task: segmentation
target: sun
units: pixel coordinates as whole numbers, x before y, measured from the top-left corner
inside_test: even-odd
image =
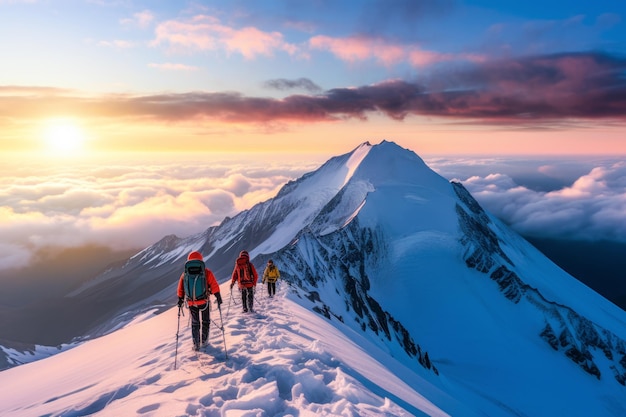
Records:
[[[69,119],[53,119],[46,122],[43,131],[43,138],[48,150],[61,155],[69,155],[81,152],[85,143],[85,135],[79,124],[73,120]]]

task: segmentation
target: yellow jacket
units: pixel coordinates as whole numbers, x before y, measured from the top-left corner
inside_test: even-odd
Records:
[[[275,265],[270,265],[265,268],[263,275],[262,282],[263,283],[267,282],[271,283],[275,283],[280,277],[280,273],[278,269]]]

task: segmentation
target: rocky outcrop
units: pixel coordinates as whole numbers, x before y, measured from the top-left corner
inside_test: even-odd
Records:
[[[273,255],[284,267],[280,276],[290,283],[296,293],[314,303],[313,310],[329,319],[336,319],[363,332],[371,333],[384,343],[400,345],[407,356],[414,359],[423,367],[438,375],[439,372],[429,356],[415,341],[408,330],[386,310],[379,303],[370,293],[370,281],[368,275],[368,265],[376,264],[386,251],[384,241],[380,235],[371,229],[360,227],[356,218],[349,225],[334,233],[323,236],[315,236],[309,230],[302,233],[290,248]],[[344,309],[337,311],[337,306],[342,304],[330,300],[325,301],[321,288],[335,288],[333,296],[343,300]],[[307,265],[305,259],[312,263]]]

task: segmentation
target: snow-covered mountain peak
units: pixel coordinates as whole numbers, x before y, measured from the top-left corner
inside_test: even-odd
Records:
[[[106,272],[78,295],[86,302],[121,299],[117,317],[101,315],[106,331],[147,308],[166,310],[175,302],[175,287],[187,252],[199,249],[220,282],[228,281],[239,250],[247,249],[260,273],[270,257],[281,271],[285,300],[273,328],[256,326],[254,335],[246,332],[248,318],[237,314],[228,325],[232,342],[247,344],[239,350],[236,365],[251,369],[238,379],[222,378],[227,369],[212,370],[205,382],[228,385],[227,389],[212,388],[210,397],[197,398],[187,414],[209,415],[220,410],[224,415],[236,405],[291,414],[300,405],[310,413],[377,415],[367,404],[384,408],[388,414],[415,414],[467,416],[571,415],[626,416],[626,314],[556,266],[517,234],[483,209],[461,184],[447,181],[429,168],[415,153],[386,140],[375,146],[365,142],[351,152],[330,159],[318,169],[286,184],[274,197],[189,238],[168,237],[131,258],[123,267]],[[412,388],[394,386],[379,391],[379,378],[357,364],[368,363],[374,352],[378,362]],[[352,383],[348,390],[333,377],[342,374],[345,367],[378,394],[392,399],[383,403]],[[147,384],[169,381],[160,392],[173,392],[188,385],[174,374],[146,375]],[[301,349],[319,350],[321,343],[304,347],[291,341],[301,338],[329,342],[323,360],[298,353]],[[271,347],[293,360],[274,373],[268,365]],[[160,352],[171,357],[172,347],[161,334],[155,341]],[[161,401],[148,397],[151,402],[131,411],[146,412],[157,410]],[[328,336],[330,327],[359,349],[347,349],[343,341]],[[157,361],[153,356],[142,354],[139,368]],[[267,393],[268,405],[252,393],[253,388]],[[119,395],[108,392],[90,410]],[[74,394],[55,391],[51,398],[70,398]],[[249,344],[259,334],[274,340]],[[297,309],[299,313],[296,321],[282,319]],[[40,409],[51,409],[46,401],[37,403]],[[232,387],[232,382],[246,386],[240,391]],[[317,313],[315,320],[302,311]],[[133,299],[137,289],[144,291]]]
[[[360,145],[349,153],[332,158],[324,164],[316,171],[305,175],[296,181],[291,181],[283,187],[277,196],[279,198],[286,194],[292,194],[292,197],[299,198],[305,198],[311,195],[319,196],[319,203],[324,205],[327,200],[324,196],[332,195],[340,190],[350,179],[357,168],[373,147],[367,142]]]
[[[451,196],[451,190],[447,181],[430,169],[418,155],[391,142],[383,141],[375,146],[366,141],[349,153],[332,158],[317,170],[285,185],[271,204],[281,204],[294,205],[293,201],[297,201],[298,210],[290,212],[274,235],[283,237],[275,242],[271,239],[252,252],[254,255],[276,251],[292,240],[301,229],[309,229],[318,234],[324,235],[340,229],[350,222],[364,206],[365,200],[369,194],[376,190],[384,205],[399,208],[408,200],[418,204],[427,200],[422,195],[444,192]],[[400,221],[407,213],[395,216],[394,221]],[[376,205],[376,196],[367,205]],[[400,200],[390,204],[387,198]],[[393,190],[397,190],[401,195],[395,195]]]

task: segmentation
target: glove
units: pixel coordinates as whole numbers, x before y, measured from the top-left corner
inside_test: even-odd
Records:
[[[222,303],[222,298],[220,292],[218,292],[214,294],[216,298],[218,306],[220,306]]]
[[[234,280],[232,283],[231,281],[230,288],[232,289],[234,285]]]
[[[178,307],[182,307],[184,302],[184,298],[183,297],[179,297],[178,300],[178,304],[177,302]]]

